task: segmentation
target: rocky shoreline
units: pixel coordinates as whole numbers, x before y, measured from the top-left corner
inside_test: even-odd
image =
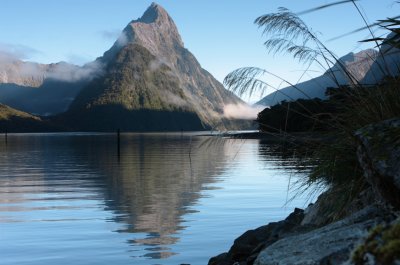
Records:
[[[395,264],[400,265],[400,139],[400,119],[392,119],[373,125],[368,126],[357,131],[355,135],[359,143],[357,156],[365,177],[370,187],[356,197],[353,201],[348,203],[342,215],[338,218],[333,219],[323,212],[331,204],[330,189],[320,195],[316,203],[309,206],[304,210],[296,209],[284,220],[267,224],[256,229],[247,231],[235,240],[229,251],[209,259],[209,265],[266,265],[289,264],[305,265],[318,264],[334,265],[339,264]]]

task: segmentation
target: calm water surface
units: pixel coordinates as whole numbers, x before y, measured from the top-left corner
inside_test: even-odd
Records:
[[[206,264],[210,257],[228,250],[234,239],[246,230],[286,217],[295,207],[305,207],[306,199],[300,197],[286,205],[288,181],[294,182],[298,175],[292,174],[290,158],[281,158],[274,146],[255,140],[237,140],[216,138],[191,134],[122,134],[119,157],[114,134],[17,134],[9,135],[7,145],[2,138],[0,144],[0,264],[72,264],[76,265],[83,264]]]

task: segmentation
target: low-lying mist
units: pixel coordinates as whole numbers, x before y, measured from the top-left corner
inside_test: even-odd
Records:
[[[245,104],[229,104],[224,106],[224,115],[226,118],[241,119],[249,120],[253,120],[257,118],[258,113],[265,109],[265,106],[262,106],[258,105],[252,106]]]

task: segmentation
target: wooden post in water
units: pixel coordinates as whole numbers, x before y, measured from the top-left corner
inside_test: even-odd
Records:
[[[8,141],[8,131],[6,127],[5,132],[5,142],[7,145]]]
[[[120,159],[120,129],[117,129],[117,148],[118,162]]]

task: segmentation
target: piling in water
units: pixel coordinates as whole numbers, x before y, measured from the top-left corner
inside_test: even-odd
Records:
[[[117,149],[118,161],[120,158],[120,129],[118,129],[117,132]]]

